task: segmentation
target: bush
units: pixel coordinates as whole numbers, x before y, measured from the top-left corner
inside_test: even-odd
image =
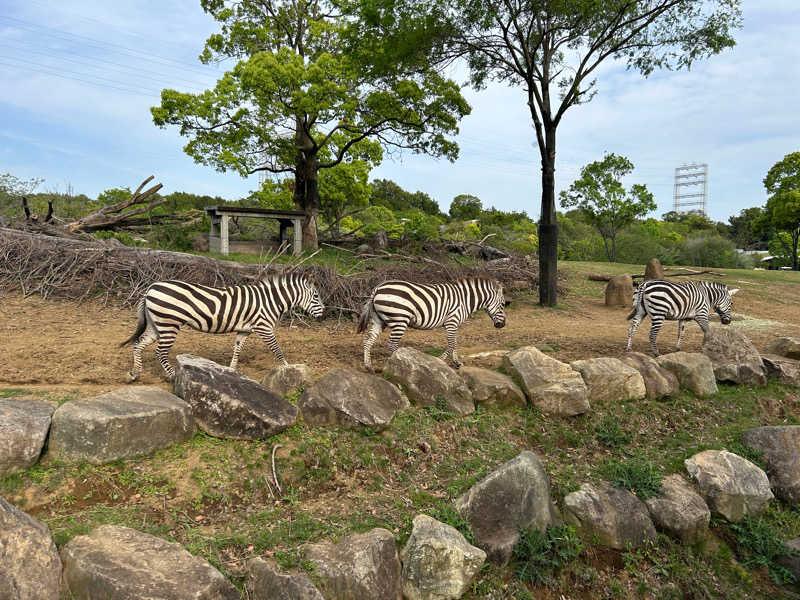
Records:
[[[150,237],[151,242],[157,247],[162,249],[183,252],[192,250],[193,244],[191,236],[194,230],[175,225],[162,225],[153,227]]]
[[[595,430],[595,437],[603,445],[614,448],[619,448],[628,444],[632,438],[632,434],[628,431],[621,428],[617,419],[610,415],[606,415],[601,422],[596,425]]]
[[[767,522],[763,516],[756,517],[750,516],[737,523],[731,523],[729,527],[736,538],[736,550],[744,567],[763,566],[768,567],[772,581],[779,585],[795,583],[796,579],[791,571],[778,563],[777,559],[783,556],[795,555],[796,553],[784,544],[778,531]]]
[[[692,235],[687,238],[679,259],[679,263],[702,267],[737,268],[743,266],[740,256],[736,251],[735,244],[730,240],[722,237],[716,233],[700,232]]]
[[[624,461],[612,460],[607,461],[600,467],[600,473],[612,486],[629,490],[636,494],[640,499],[645,500],[658,495],[662,488],[662,475],[656,466],[648,460],[642,457],[633,457]]]
[[[521,529],[520,539],[513,552],[512,563],[517,578],[524,582],[533,583],[545,582],[558,570],[579,556],[583,549],[582,542],[570,525],[551,526],[543,533],[535,529]]]

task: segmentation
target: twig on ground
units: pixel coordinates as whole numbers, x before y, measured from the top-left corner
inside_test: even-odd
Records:
[[[273,480],[279,494],[282,495],[282,491],[278,481],[277,475],[275,467],[275,454],[278,448],[283,447],[279,444],[277,444],[273,447],[272,454],[272,460],[271,462],[272,466],[272,470]]]

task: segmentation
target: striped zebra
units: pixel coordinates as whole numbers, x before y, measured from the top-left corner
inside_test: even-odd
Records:
[[[681,341],[686,321],[695,320],[705,335],[708,330],[709,313],[712,309],[720,315],[721,322],[726,325],[731,322],[731,310],[732,296],[738,292],[738,288],[730,289],[725,285],[714,282],[696,281],[670,282],[659,280],[649,280],[640,284],[634,295],[633,308],[627,319],[632,321],[628,331],[627,351],[631,351],[633,337],[639,325],[645,316],[651,316],[651,327],[649,337],[651,348],[655,357],[659,355],[656,338],[664,320],[678,320],[678,338],[676,351],[680,351]]]
[[[120,346],[133,342],[133,368],[128,374],[128,382],[136,381],[142,370],[142,350],[157,340],[156,355],[168,377],[172,379],[176,374],[169,361],[168,354],[181,327],[186,325],[196,330],[218,334],[237,332],[230,368],[237,368],[239,355],[248,336],[254,332],[266,343],[280,363],[287,364],[275,337],[274,328],[282,315],[294,308],[300,308],[316,318],[322,315],[324,308],[315,286],[301,273],[289,273],[266,278],[256,283],[219,288],[192,284],[175,280],[157,282],[151,285],[138,305],[138,326],[134,334]]]
[[[501,283],[493,279],[475,277],[462,279],[454,282],[428,285],[396,280],[384,282],[374,289],[370,298],[363,308],[358,329],[359,333],[368,330],[363,340],[364,366],[372,371],[371,348],[385,327],[390,328],[389,353],[395,352],[407,328],[426,329],[444,328],[447,336],[447,349],[440,358],[449,358],[457,370],[462,364],[456,356],[456,333],[459,326],[475,311],[485,308],[497,329],[505,326],[505,302]]]

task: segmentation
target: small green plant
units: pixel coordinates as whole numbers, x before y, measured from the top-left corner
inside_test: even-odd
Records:
[[[600,474],[613,486],[629,490],[636,494],[640,499],[645,500],[655,496],[661,492],[662,484],[662,475],[656,466],[644,457],[635,456],[624,461],[614,460],[608,460],[600,466]]]
[[[766,464],[763,459],[763,452],[752,448],[741,443],[736,442],[727,445],[728,451],[738,455],[753,463],[763,470],[766,470]]]
[[[559,526],[548,526],[544,533],[532,528],[521,530],[520,540],[513,552],[512,563],[517,578],[522,581],[534,584],[539,583],[545,583],[552,577],[554,573],[579,556],[583,549],[583,544],[573,528],[567,524]]]
[[[776,561],[781,557],[797,555],[798,553],[784,544],[780,534],[763,516],[756,517],[750,516],[737,523],[731,523],[729,527],[736,539],[736,550],[741,560],[742,565],[748,568],[756,566],[764,566],[768,568],[772,581],[779,585],[783,585],[797,582],[796,578],[790,570]]]
[[[456,415],[447,404],[442,396],[436,398],[436,401],[434,405],[425,407],[425,411],[436,421],[440,421],[454,417]]]
[[[632,434],[628,431],[620,427],[619,421],[612,415],[606,415],[595,427],[595,436],[599,443],[611,448],[620,448],[628,444],[632,438]]]

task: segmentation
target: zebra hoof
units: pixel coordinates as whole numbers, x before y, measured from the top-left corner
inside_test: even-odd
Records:
[[[127,372],[125,376],[125,382],[127,383],[131,383],[135,382],[138,379],[139,375],[135,375],[131,372]]]

